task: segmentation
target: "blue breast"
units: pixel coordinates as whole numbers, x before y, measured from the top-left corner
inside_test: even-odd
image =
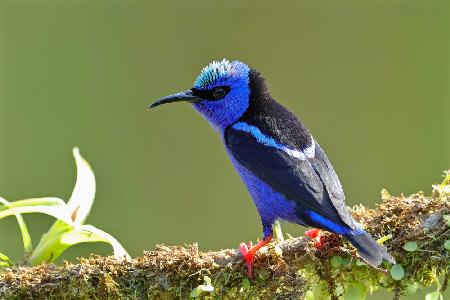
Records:
[[[302,223],[296,214],[295,206],[294,202],[286,199],[282,194],[275,191],[265,183],[252,174],[246,169],[239,164],[227,150],[229,156],[235,168],[246,185],[250,195],[260,215],[263,227],[265,237],[272,233],[272,225],[277,219],[281,219],[295,223]]]

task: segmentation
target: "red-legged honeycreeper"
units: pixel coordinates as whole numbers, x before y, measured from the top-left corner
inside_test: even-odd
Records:
[[[344,202],[345,198],[341,184],[330,162],[322,149],[302,122],[292,113],[273,99],[269,91],[266,81],[258,71],[239,61],[222,60],[210,64],[203,69],[190,90],[162,98],[153,103],[149,109],[163,104],[182,101],[192,103],[193,107],[219,132],[232,163],[246,185],[260,215],[264,234],[263,240],[254,246],[241,243],[240,250],[247,264],[249,274],[251,278],[253,257],[254,253],[271,241],[273,232],[272,227],[276,220],[280,219],[305,226],[319,228],[342,235],[357,248],[362,258],[371,265],[376,266],[380,265],[383,259],[395,263],[385,248],[377,243],[352,217]]]

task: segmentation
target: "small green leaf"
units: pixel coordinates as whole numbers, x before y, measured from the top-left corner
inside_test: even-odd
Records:
[[[205,284],[200,285],[195,288],[191,291],[190,296],[192,298],[196,298],[200,296],[203,292],[210,292],[214,291],[214,287],[211,284],[211,280],[208,276],[204,276]]]
[[[45,261],[51,262],[57,259],[62,253],[66,249],[71,245],[63,245],[61,241],[63,235],[73,230],[73,226],[59,220],[57,220],[52,226],[47,233],[43,234],[37,246],[33,251],[27,261],[30,264],[34,266],[39,264]]]
[[[199,286],[195,288],[191,291],[190,296],[190,298],[197,298],[202,292],[202,290],[198,288],[201,286]]]
[[[383,188],[381,191],[381,196],[382,200],[386,200],[390,198],[391,196],[387,190],[388,189]]]
[[[442,300],[443,298],[442,293],[441,295],[440,291],[436,291],[434,292],[429,293],[425,296],[425,300]]]
[[[26,254],[31,253],[32,249],[33,250],[31,238],[28,231],[26,224],[23,218],[20,214],[15,214],[20,229],[23,243],[24,247],[24,251]],[[0,197],[0,203],[4,204],[5,205],[9,205],[10,203],[6,200]]]
[[[377,240],[377,243],[381,245],[385,242],[391,239],[392,239],[393,235],[392,237],[392,234],[388,234],[388,235],[382,237]]]
[[[357,267],[358,266],[366,266],[366,263],[359,259],[357,259],[355,263]]]
[[[43,213],[52,216],[65,222],[71,224],[72,222],[70,216],[67,212],[67,207],[64,201],[58,198],[49,198],[38,198],[28,199],[11,202],[7,205],[0,206],[0,219],[10,216],[19,214],[28,213]]]
[[[0,253],[0,260],[6,261],[10,261],[9,257],[2,253]]]
[[[393,265],[390,271],[391,276],[394,280],[398,281],[404,278],[405,273],[403,267],[399,264],[395,264],[397,265]]]
[[[405,243],[403,247],[403,249],[409,252],[413,252],[417,250],[418,246],[417,242],[411,241],[406,243]]]
[[[61,222],[54,224],[47,234],[43,236],[39,244],[33,252],[29,259],[29,263],[33,265],[37,265],[44,261],[53,262],[67,249],[72,246],[77,244],[91,242],[104,242],[109,243],[113,248],[115,258],[122,259],[124,258],[129,259],[130,257],[127,252],[119,242],[113,237],[107,233],[91,225],[82,225],[78,227],[73,227]]]
[[[418,285],[410,285],[406,287],[405,292],[406,295],[411,295],[411,296],[416,294],[418,289]]]
[[[0,267],[10,267],[13,265],[9,262],[3,261],[0,261]]]
[[[332,267],[337,268],[341,266],[343,261],[342,257],[338,256],[333,256],[332,258],[331,256],[330,262]]]
[[[309,290],[311,291],[307,291],[305,295],[305,300],[315,300],[315,296],[313,291]]]
[[[343,258],[342,262],[342,266],[347,267],[345,266],[349,266],[352,260],[351,256],[347,256]]]
[[[2,253],[0,253],[0,267],[8,267],[12,266],[12,262],[10,261],[9,257]]]
[[[123,258],[130,259],[130,257],[126,250],[124,248],[114,237],[107,233],[91,225],[83,225],[78,228],[83,232],[86,233],[93,235],[98,239],[104,242],[108,243],[113,247],[114,255],[117,258]],[[205,276],[205,280],[209,280],[209,285],[211,280],[209,277]]]
[[[54,223],[47,233],[42,236],[38,245],[31,255],[28,261],[31,265],[37,265],[44,261],[54,261],[67,249],[76,244],[88,242],[106,242],[112,245],[116,258],[130,258],[127,252],[117,240],[107,233],[91,225],[83,225],[91,209],[95,196],[96,184],[94,174],[89,164],[80,154],[78,148],[73,148],[73,154],[76,162],[77,170],[77,180],[71,197],[67,204],[63,208],[67,220],[60,218]]]
[[[360,297],[358,289],[354,287],[350,287],[346,292],[344,295],[344,300],[361,300],[361,295]]]
[[[348,287],[344,294],[344,300],[362,300],[366,299],[367,291],[367,289],[363,284],[359,283],[355,283],[355,284]]]
[[[450,240],[446,240],[444,243],[444,247],[446,250],[450,250]]]
[[[439,192],[441,194],[446,194],[450,193],[450,170],[445,172],[445,177],[443,181],[439,186],[435,185],[433,185],[433,188]]]
[[[250,288],[250,282],[248,278],[243,278],[241,284],[241,285],[243,289],[247,289]]]

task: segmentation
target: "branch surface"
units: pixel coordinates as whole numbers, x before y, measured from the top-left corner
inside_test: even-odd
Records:
[[[336,300],[342,295],[356,290],[362,296],[381,286],[392,291],[396,297],[404,294],[411,285],[429,286],[439,276],[445,276],[444,289],[448,280],[450,256],[443,243],[450,238],[449,222],[446,218],[450,213],[450,194],[444,187],[440,191],[437,186],[429,198],[421,192],[410,196],[391,196],[386,191],[382,191],[382,201],[374,210],[359,206],[352,208],[353,216],[376,238],[390,237],[383,243],[405,271],[405,277],[397,281],[389,275],[390,265],[384,265],[379,269],[372,268],[360,261],[354,248],[337,235],[325,232],[325,241],[321,249],[316,249],[309,239],[302,237],[273,242],[256,256],[254,277],[250,282],[246,277],[245,266],[239,251],[235,249],[216,251],[200,252],[196,243],[185,247],[158,245],[155,250],[146,252],[140,257],[129,260],[117,260],[112,257],[92,256],[75,264],[65,262],[60,266],[52,264],[43,264],[36,267],[18,266],[0,271],[0,299],[65,299],[78,298],[119,299],[124,298],[149,299],[185,299],[191,296],[214,299],[258,298],[263,299],[303,299],[307,293],[322,294]],[[407,241],[418,242],[418,251],[408,252],[403,247]]]

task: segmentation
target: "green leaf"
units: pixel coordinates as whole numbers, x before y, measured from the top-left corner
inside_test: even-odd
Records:
[[[411,296],[416,294],[418,289],[418,285],[413,285],[415,284],[411,285],[410,285],[406,287],[405,291],[405,295],[409,295]]]
[[[0,219],[4,218],[8,216],[26,213],[43,213],[52,216],[65,222],[70,224],[73,223],[71,218],[67,211],[67,207],[64,201],[58,198],[52,198],[48,197],[46,198],[35,198],[22,200],[11,202],[7,205],[0,206]]]
[[[116,239],[107,233],[91,225],[83,225],[91,209],[95,196],[96,184],[94,174],[89,164],[80,154],[78,148],[73,148],[73,154],[76,162],[77,170],[77,180],[72,195],[65,208],[65,214],[70,220],[70,222],[66,222],[59,217],[52,226],[47,233],[42,236],[38,245],[29,258],[28,262],[33,265],[37,265],[44,261],[51,262],[55,260],[68,248],[76,244],[88,242],[106,242],[112,245],[114,254],[118,258],[129,258],[128,253]]]
[[[327,300],[329,299],[329,295],[327,286],[323,281],[319,281],[319,283],[314,285],[312,289],[313,295],[315,299],[316,300]]]
[[[0,267],[8,267],[12,266],[12,263],[8,256],[4,255],[6,254],[0,253]]]
[[[377,243],[381,245],[388,240],[392,239],[393,235],[392,237],[392,234],[388,234],[388,235],[382,237],[377,240]]]
[[[382,200],[386,200],[390,198],[391,196],[387,190],[388,189],[383,188],[381,191],[381,196]]]
[[[123,258],[130,259],[130,257],[126,250],[124,248],[114,237],[107,233],[91,225],[83,225],[79,228],[82,232],[93,235],[92,239],[98,239],[98,241],[109,243],[113,248],[115,258]],[[210,280],[209,277],[205,276],[205,278],[208,278],[210,284]]]
[[[241,285],[243,289],[247,289],[250,288],[251,285],[249,279],[247,278],[243,278],[241,282]]]
[[[61,242],[62,236],[67,233],[73,230],[74,225],[81,225],[85,220],[91,209],[95,195],[95,179],[94,174],[88,162],[81,156],[78,148],[73,148],[73,154],[77,169],[77,179],[71,197],[66,206],[65,214],[70,218],[70,223],[60,219],[54,223],[47,233],[43,234],[38,245],[32,254],[29,259],[29,264],[36,265],[44,261],[53,261],[62,254],[62,252],[73,244],[66,244]]]
[[[110,244],[113,248],[114,256],[119,259],[129,259],[130,257],[127,252],[119,242],[113,237],[107,233],[91,225],[83,225],[75,227],[69,225],[62,222],[54,224],[45,237],[42,238],[38,246],[29,258],[29,263],[33,265],[37,265],[44,261],[53,262],[67,249],[72,246],[77,244],[91,242],[105,242]]]
[[[367,288],[362,284],[355,283],[355,284],[350,286],[346,291],[344,295],[344,300],[364,300],[366,297],[367,292]]]
[[[10,267],[13,265],[9,262],[3,261],[0,261],[0,267]]]
[[[346,267],[350,265],[352,260],[351,256],[347,256],[343,258],[342,261],[342,266]]]
[[[70,199],[67,204],[69,210],[73,221],[74,221],[75,225],[80,225],[84,223],[86,219],[89,214],[95,198],[96,188],[96,183],[95,176],[91,167],[89,163],[81,156],[78,148],[73,148],[73,155],[76,161],[77,173],[77,178],[75,186]]]
[[[331,256],[330,262],[332,267],[337,268],[341,266],[343,261],[342,257],[338,256],[333,256],[332,258]]]
[[[59,220],[57,220],[52,226],[47,233],[43,234],[37,246],[31,254],[27,262],[32,265],[37,265],[45,261],[51,262],[57,259],[61,255],[63,251],[71,245],[65,245],[61,243],[61,239],[62,235],[73,230],[73,226]]]
[[[446,240],[444,243],[444,247],[446,250],[450,250],[450,240]]]
[[[434,292],[429,293],[425,296],[425,300],[442,300],[443,298],[442,293],[441,295],[440,291],[436,291]]]
[[[409,252],[413,252],[417,250],[418,246],[417,242],[411,241],[406,243],[405,243],[403,247],[403,249]]]
[[[391,276],[394,280],[398,281],[404,278],[405,273],[403,267],[399,264],[395,264],[397,265],[393,265],[390,271]]]
[[[32,249],[33,249],[32,244],[31,238],[28,231],[26,224],[23,218],[20,214],[15,214],[20,229],[23,243],[24,247],[24,251],[26,254],[31,253]],[[0,203],[4,204],[5,205],[9,205],[10,203],[6,200],[5,199],[0,197]]]
[[[311,291],[307,291],[305,296],[305,300],[315,300],[315,296],[313,291],[309,290]]]
[[[0,253],[0,260],[6,261],[10,261],[9,257],[2,253]]]
[[[355,263],[357,267],[358,266],[366,266],[367,264],[361,260],[359,259],[357,259]]]
[[[214,291],[214,287],[211,284],[211,280],[208,276],[204,276],[205,284],[200,285],[195,288],[191,291],[190,296],[192,298],[196,298],[200,296],[203,292],[210,292]]]
[[[443,194],[450,193],[450,171],[446,171],[445,173],[445,177],[442,183],[438,186],[433,186],[439,193]]]

